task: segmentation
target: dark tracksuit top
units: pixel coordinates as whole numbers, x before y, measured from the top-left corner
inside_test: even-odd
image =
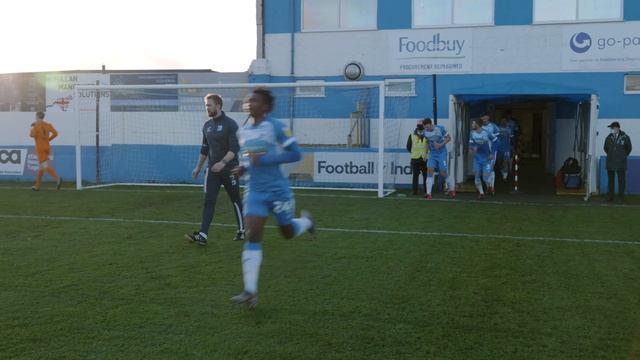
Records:
[[[208,163],[209,169],[216,163],[220,161],[230,150],[235,154],[235,158],[228,162],[224,170],[229,170],[238,165],[238,157],[239,145],[237,136],[238,126],[235,121],[222,112],[222,115],[217,118],[208,120],[204,125],[202,130],[203,136],[202,144],[200,154],[208,156]]]
[[[609,134],[605,140],[604,149],[605,153],[607,154],[606,165],[607,170],[627,170],[627,158],[632,150],[631,140],[627,134],[621,130],[616,138],[613,134]]]

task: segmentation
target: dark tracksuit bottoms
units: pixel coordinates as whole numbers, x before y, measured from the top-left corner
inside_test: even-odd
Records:
[[[206,172],[204,186],[205,195],[200,232],[207,234],[214,216],[216,203],[221,186],[223,185],[232,203],[238,227],[238,231],[244,231],[244,224],[242,212],[243,210],[238,178],[232,174],[226,168],[218,173],[213,173],[209,168]]]

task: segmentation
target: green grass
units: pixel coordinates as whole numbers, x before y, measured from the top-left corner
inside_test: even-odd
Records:
[[[198,190],[124,189],[117,191],[31,191],[8,187],[0,188],[0,359],[453,359],[640,359],[640,209],[637,199],[630,199],[631,206],[601,206],[570,199],[538,204],[494,203],[426,201],[408,198],[375,199],[366,193],[297,192],[297,207],[312,210],[321,228],[314,240],[307,236],[283,241],[274,227],[267,229],[260,283],[260,305],[254,310],[232,306],[228,298],[241,290],[240,243],[232,242],[234,226],[213,225],[210,245],[202,249],[183,240],[183,233],[195,230],[200,217],[202,193]],[[224,191],[219,200],[215,223],[234,225],[233,214]],[[187,224],[110,221],[104,219],[168,220]],[[622,243],[577,241],[582,240],[616,240]],[[347,232],[343,230],[381,230],[386,232]]]

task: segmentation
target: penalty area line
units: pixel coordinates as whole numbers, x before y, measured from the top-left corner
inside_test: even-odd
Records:
[[[560,237],[528,236],[523,236],[492,234],[481,234],[441,232],[402,231],[386,230],[360,229],[328,228],[318,227],[317,230],[327,232],[369,234],[394,235],[458,238],[481,239],[498,239],[522,241],[547,241],[562,242],[585,243],[630,245],[640,245],[640,242],[636,241],[593,239],[564,238]],[[184,225],[201,225],[198,222],[171,220],[134,219],[99,217],[87,217],[53,216],[21,215],[0,214],[0,219],[18,219],[33,220],[56,221],[90,221],[97,222],[130,223]],[[213,223],[214,226],[227,227],[231,227],[236,228],[236,224]],[[277,226],[267,224],[266,228],[277,228]]]

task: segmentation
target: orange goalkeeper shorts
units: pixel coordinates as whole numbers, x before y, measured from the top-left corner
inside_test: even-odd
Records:
[[[39,163],[41,163],[49,160],[50,150],[48,149],[44,149],[46,150],[41,150],[37,151],[37,154]]]

